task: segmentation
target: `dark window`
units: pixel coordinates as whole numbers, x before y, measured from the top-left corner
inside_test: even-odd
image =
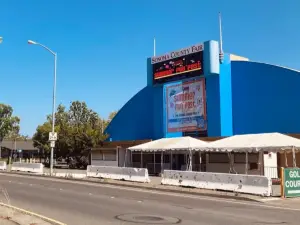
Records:
[[[209,163],[229,163],[229,158],[227,153],[209,153]]]

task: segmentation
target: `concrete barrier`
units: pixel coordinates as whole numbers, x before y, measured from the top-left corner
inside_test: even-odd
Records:
[[[7,165],[5,161],[0,161],[0,170],[6,170],[7,169]]]
[[[177,171],[165,170],[163,175],[162,184],[167,185],[184,186],[200,188],[206,189],[221,190],[252,194],[266,196],[270,196],[272,191],[272,183],[270,178],[263,176],[253,175],[237,174],[215,173],[202,172],[182,171]]]
[[[19,162],[15,162],[12,164],[11,171],[13,171],[30,172],[39,174],[43,174],[43,170],[44,166],[42,163],[25,163]]]
[[[150,182],[150,181],[148,173],[148,170],[144,168],[139,168],[119,167],[99,166],[88,166],[87,169],[87,177],[98,177],[112,179],[121,180],[125,180],[139,182],[145,182],[143,183]]]

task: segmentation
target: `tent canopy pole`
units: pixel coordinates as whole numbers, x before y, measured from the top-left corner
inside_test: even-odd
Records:
[[[199,151],[199,170],[201,173],[201,165],[202,161],[201,163],[202,159],[201,151]]]
[[[287,156],[286,151],[284,151],[285,161],[285,166],[287,169],[288,165]]]
[[[293,162],[293,166],[294,168],[297,167],[296,158],[295,149],[294,145],[292,148]]]
[[[163,150],[161,153],[161,176],[163,176]]]
[[[128,149],[126,147],[125,154],[125,159],[123,165],[123,167],[126,167],[127,155],[127,153]]]
[[[245,158],[245,174],[248,174],[248,151],[246,151]]]

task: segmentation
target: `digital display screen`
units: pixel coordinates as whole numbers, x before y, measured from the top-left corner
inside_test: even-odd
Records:
[[[197,52],[172,59],[154,64],[153,65],[153,76],[154,82],[159,80],[163,78],[172,77],[178,75],[185,74],[189,76],[187,77],[191,77],[203,74],[203,51],[199,51],[201,52]]]

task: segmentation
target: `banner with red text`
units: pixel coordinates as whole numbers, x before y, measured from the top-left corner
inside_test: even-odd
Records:
[[[166,88],[167,118],[167,128],[168,132],[178,132],[195,131],[206,130],[206,111],[205,86],[205,82],[204,78],[199,80],[196,80],[185,82],[181,84],[171,85]]]

